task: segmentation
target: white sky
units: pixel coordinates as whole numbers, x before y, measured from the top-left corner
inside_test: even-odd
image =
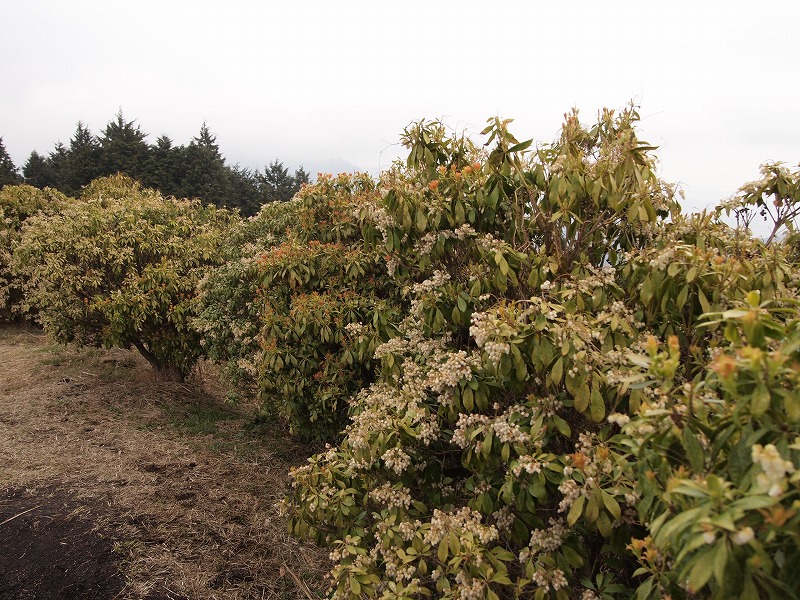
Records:
[[[206,120],[228,162],[259,169],[276,157],[292,168],[302,163],[311,171],[357,169],[376,173],[404,152],[396,143],[404,127],[418,118],[443,118],[453,127],[478,133],[491,115],[516,119],[511,131],[520,139],[553,140],[566,111],[577,106],[584,121],[592,122],[601,107],[621,108],[633,99],[641,108],[641,137],[659,147],[663,178],[684,184],[688,208],[704,207],[731,195],[742,183],[757,177],[759,164],[768,160],[800,162],[800,1],[788,1],[582,1],[563,2],[371,0],[220,1],[192,0],[0,1],[0,136],[16,165],[21,168],[32,149],[47,154],[59,139],[67,145],[80,119],[97,135],[121,108],[127,119],[136,119],[152,142],[162,133],[185,145]]]

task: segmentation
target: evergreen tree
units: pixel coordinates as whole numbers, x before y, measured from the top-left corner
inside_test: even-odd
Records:
[[[216,143],[216,136],[212,135],[205,121],[201,124],[201,127],[199,135],[193,139],[193,143],[201,147],[211,150],[216,157],[224,163],[224,160],[219,151],[219,147]]]
[[[196,197],[217,206],[236,206],[231,197],[231,192],[227,169],[216,142],[216,138],[212,135],[204,121],[199,136],[194,138],[190,144],[180,154],[179,170],[183,174],[180,189],[180,195],[184,197]]]
[[[145,140],[147,136],[134,121],[126,121],[123,116],[122,111],[118,111],[115,120],[108,123],[100,139],[100,145],[102,152],[102,170],[104,175],[112,175],[118,173],[123,173],[134,179],[140,180],[145,179],[150,153],[150,148]]]
[[[79,195],[83,187],[102,174],[102,170],[99,143],[86,125],[79,121],[74,134],[70,141],[70,146],[66,153],[66,158],[62,176],[59,181],[61,191],[69,195],[75,196]]]
[[[234,167],[228,168],[231,194],[231,198],[236,208],[238,208],[243,216],[251,216],[257,213],[262,203],[262,197],[260,191],[258,175],[249,169],[235,165]]]
[[[56,188],[57,184],[56,174],[48,159],[39,154],[36,150],[32,151],[23,168],[23,174],[25,183],[39,188],[43,188],[47,187]]]
[[[310,178],[310,174],[304,170],[302,165],[297,169],[295,170],[294,179],[294,190],[293,195],[298,192],[302,185],[311,183]]]
[[[180,196],[182,175],[180,171],[183,147],[174,147],[171,138],[165,135],[160,135],[157,140],[156,144],[150,147],[147,162],[145,166],[145,174],[142,179],[146,186],[158,189],[166,196]]]
[[[63,143],[59,141],[56,145],[54,149],[47,158],[47,162],[51,169],[55,179],[56,184],[56,188],[63,192],[65,187],[64,182],[66,174],[68,157],[68,152]]]
[[[7,152],[3,142],[2,137],[0,137],[0,187],[7,185],[12,185],[20,183],[21,179],[18,171],[11,158]]]
[[[294,194],[295,181],[288,171],[277,158],[272,163],[265,167],[264,173],[261,178],[262,188],[262,192],[266,202],[283,201],[290,199]]]

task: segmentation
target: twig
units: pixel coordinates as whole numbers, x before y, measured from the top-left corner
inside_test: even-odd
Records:
[[[299,578],[288,566],[284,561],[283,566],[286,571],[309,600],[315,600],[307,586]]]
[[[0,522],[0,526],[1,526],[27,513],[37,509],[41,507],[43,505],[39,505],[34,507],[27,510],[21,512],[7,519],[2,522]]]

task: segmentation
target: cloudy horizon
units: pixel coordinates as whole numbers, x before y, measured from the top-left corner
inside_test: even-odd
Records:
[[[488,6],[478,2],[332,3],[310,0],[283,5],[235,0],[224,5],[207,1],[140,2],[34,1],[5,6],[0,45],[6,58],[0,69],[5,84],[0,92],[0,138],[19,169],[33,150],[47,155],[58,141],[67,144],[80,120],[97,136],[119,110],[149,134],[149,143],[165,133],[177,144],[187,144],[206,121],[228,163],[259,169],[276,158],[291,168],[334,170],[350,167],[376,174],[403,153],[397,142],[404,127],[421,118],[442,118],[450,127],[477,135],[488,117],[513,118],[512,130],[518,138],[549,142],[557,136],[564,113],[577,106],[584,122],[591,122],[603,107],[622,108],[632,101],[641,108],[640,137],[657,146],[662,178],[683,185],[689,209],[705,208],[734,193],[741,184],[757,177],[760,163],[773,160],[796,164],[800,158],[800,87],[796,75],[800,2],[770,2],[760,5],[678,1],[667,6],[634,2],[594,3],[579,1],[556,6],[506,0]]]

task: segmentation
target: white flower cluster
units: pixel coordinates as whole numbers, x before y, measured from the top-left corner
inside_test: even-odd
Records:
[[[484,600],[486,592],[486,581],[479,579],[472,579],[464,571],[459,571],[456,575],[456,590],[458,594],[457,598],[460,600]]]
[[[551,588],[556,591],[568,585],[568,583],[564,574],[560,569],[546,570],[540,567],[534,573],[531,580],[538,585],[538,586],[549,590]]]
[[[468,223],[464,223],[456,229],[453,233],[456,238],[463,241],[469,237],[475,236],[476,232],[474,228],[470,225]]]
[[[367,332],[369,328],[365,324],[356,322],[352,322],[345,325],[344,328],[350,335],[357,337],[361,336]]]
[[[559,504],[558,512],[566,512],[572,505],[577,498],[581,495],[583,491],[576,481],[572,479],[565,479],[560,483],[558,490],[562,495],[562,499]]]
[[[617,426],[622,427],[630,421],[630,416],[619,413],[612,413],[607,417],[607,421],[612,424],[619,425]]]
[[[495,312],[477,312],[472,313],[471,320],[470,334],[474,339],[477,346],[485,351],[490,364],[497,365],[500,361],[503,355],[510,353],[510,344],[504,340],[513,335],[514,331],[507,322],[500,319]]]
[[[497,529],[504,532],[510,531],[515,519],[515,516],[510,506],[503,506],[502,508],[494,512],[491,516]]]
[[[484,545],[488,544],[497,540],[499,536],[497,528],[493,525],[482,525],[482,514],[467,507],[463,507],[457,511],[450,513],[435,509],[431,522],[431,526],[424,536],[424,541],[432,546],[438,546],[442,539],[451,532],[459,533],[464,532],[470,533]]]
[[[759,464],[763,472],[757,475],[756,480],[757,484],[763,489],[767,491],[768,495],[772,497],[779,497],[786,491],[787,483],[786,475],[794,472],[795,468],[792,462],[784,459],[773,444],[768,444],[765,446],[756,443],[752,448],[752,458],[753,462]]]
[[[469,445],[470,441],[468,433],[469,429],[477,425],[484,426],[489,423],[489,417],[481,414],[471,414],[461,413],[459,417],[451,439],[452,443],[464,449]]]
[[[471,443],[476,444],[481,443],[480,436],[476,436],[470,430],[476,427],[482,428],[486,434],[489,429],[502,443],[517,444],[528,444],[532,441],[529,433],[524,432],[518,423],[511,421],[517,415],[529,420],[531,416],[531,411],[523,405],[516,405],[509,408],[503,413],[494,417],[480,414],[472,414],[460,413],[451,441],[456,445],[464,449]]]
[[[503,252],[511,247],[504,241],[500,239],[496,239],[491,233],[488,233],[483,236],[478,238],[477,241],[478,245],[484,250],[488,252]]]
[[[743,545],[748,543],[755,538],[755,533],[751,526],[747,526],[735,532],[735,534],[731,536],[731,540],[734,544],[739,545]]]
[[[587,264],[584,268],[587,272],[582,276],[578,278],[574,277],[560,278],[560,291],[564,299],[573,298],[576,293],[580,293],[589,295],[593,294],[595,290],[615,285],[616,277],[616,270],[612,267],[608,266],[600,268],[596,268]],[[542,284],[542,289],[545,289],[544,284]]]
[[[660,271],[665,271],[672,263],[676,261],[676,255],[679,250],[680,249],[676,246],[661,248],[654,258],[650,260],[649,265],[652,269]]]
[[[419,255],[426,254],[430,254],[430,253],[437,241],[440,233],[435,231],[430,231],[417,241],[415,245],[415,252]]]
[[[546,418],[550,418],[556,415],[563,407],[563,403],[552,394],[542,397],[537,397],[530,393],[527,398],[530,405],[533,405],[538,414]]]
[[[537,529],[532,531],[528,547],[533,555],[539,552],[552,552],[558,549],[562,544],[568,532],[567,528],[562,520],[550,518],[548,529]]]
[[[351,552],[347,548],[348,546],[355,547],[359,545],[359,540],[347,534],[341,542],[337,542],[336,546],[329,554],[330,561],[339,562],[345,557],[352,556]]]
[[[412,288],[413,293],[418,296],[433,291],[447,283],[450,279],[450,275],[446,271],[436,270],[430,278],[421,282],[414,284]]]
[[[518,459],[511,470],[512,474],[517,477],[524,471],[528,474],[539,473],[548,466],[549,462],[537,460],[534,456],[528,455],[522,455]]]
[[[530,435],[522,431],[518,424],[510,422],[504,418],[501,417],[494,420],[491,426],[495,435],[502,443],[517,444],[525,444],[530,442]]]
[[[389,508],[403,508],[407,509],[410,505],[412,499],[409,490],[403,487],[398,489],[387,483],[369,492],[370,498],[380,505]]]
[[[388,468],[393,470],[397,475],[401,475],[411,464],[411,458],[401,447],[395,447],[388,450],[382,457],[383,462]]]
[[[354,401],[356,406],[367,406],[367,409],[354,414],[347,429],[348,439],[348,444],[353,450],[368,449],[371,437],[383,431],[388,431],[394,428],[395,421],[392,415],[406,408],[407,400],[401,391],[384,383],[377,383],[358,393]]]
[[[420,422],[417,438],[423,445],[428,446],[439,438],[440,432],[440,428],[438,422],[434,416]]]
[[[389,229],[395,226],[396,224],[392,216],[388,214],[385,208],[377,204],[370,203],[363,207],[357,207],[355,211],[357,218],[363,209],[363,216],[372,223],[381,234],[384,242],[386,242],[387,236]]]
[[[478,366],[478,362],[477,357],[468,355],[464,350],[456,352],[440,353],[434,360],[437,364],[428,372],[425,383],[427,387],[436,392],[441,392],[446,388],[454,388],[458,385],[460,381],[469,381],[472,377],[472,368]]]

